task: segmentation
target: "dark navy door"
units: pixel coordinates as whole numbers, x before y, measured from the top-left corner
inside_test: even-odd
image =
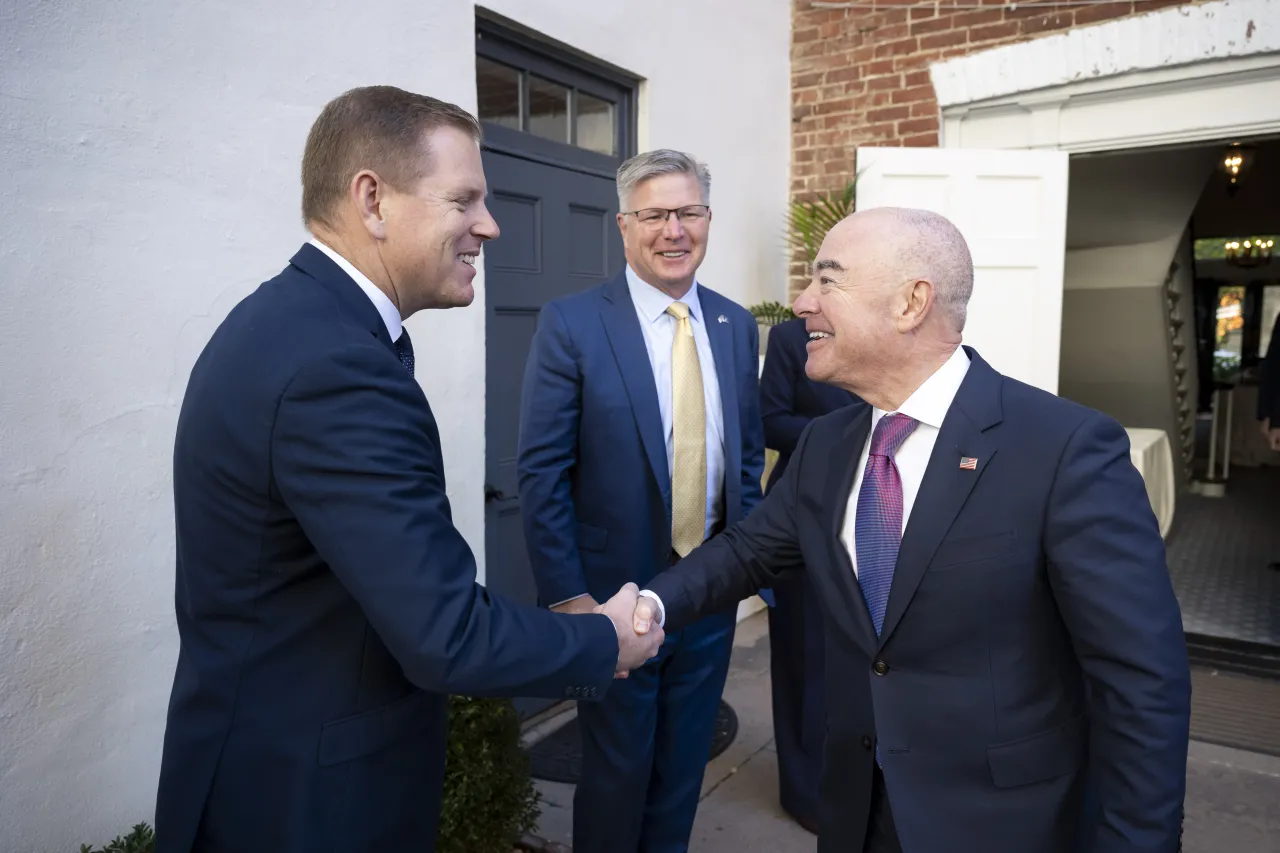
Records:
[[[486,449],[485,516],[486,586],[520,603],[536,604],[537,596],[524,542],[517,478],[518,419],[523,374],[539,311],[548,301],[589,288],[621,270],[624,260],[617,224],[616,172],[620,163],[634,152],[636,79],[481,16],[476,21],[477,113],[484,132],[483,161],[490,194],[488,205],[500,227],[500,238],[483,249],[486,316]],[[515,707],[524,716],[553,704],[545,700],[519,700]]]
[[[501,230],[501,237],[485,246],[486,361],[486,585],[520,602],[533,604],[537,600],[522,533],[517,476],[518,417],[523,373],[539,311],[547,301],[594,286],[623,266],[621,239],[616,225],[617,201],[614,180],[488,151],[483,161],[491,194],[489,206]]]

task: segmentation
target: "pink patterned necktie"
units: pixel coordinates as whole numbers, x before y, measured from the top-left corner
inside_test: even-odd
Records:
[[[919,422],[903,414],[888,414],[881,418],[872,435],[870,451],[857,503],[855,525],[855,544],[858,580],[871,615],[877,635],[881,633],[901,539],[904,507],[901,479],[894,457],[901,444],[915,428]]]

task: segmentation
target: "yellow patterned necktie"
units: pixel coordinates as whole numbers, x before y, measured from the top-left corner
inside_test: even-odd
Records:
[[[672,482],[672,547],[682,558],[703,542],[706,520],[706,488],[705,407],[702,375],[688,305],[675,301],[665,310],[678,320],[672,347],[673,459]]]

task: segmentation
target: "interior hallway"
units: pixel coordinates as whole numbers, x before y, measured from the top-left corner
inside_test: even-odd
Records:
[[[690,848],[695,853],[813,853],[817,840],[785,816],[777,802],[776,758],[773,747],[766,615],[760,612],[739,624],[730,673],[724,696],[739,717],[739,732],[733,744],[708,766],[701,803]],[[1223,853],[1229,851],[1280,853],[1280,758],[1197,742],[1193,742],[1189,761],[1184,853]],[[548,840],[569,844],[571,840],[573,786],[539,781],[543,813],[537,833]],[[552,730],[559,722],[545,722],[541,729]],[[1213,677],[1202,669],[1197,676]]]
[[[1184,628],[1187,633],[1280,647],[1280,571],[1268,570],[1268,563],[1280,559],[1280,467],[1239,467],[1231,467],[1226,496],[1213,498],[1187,493],[1180,494],[1167,544],[1168,567],[1183,613]]]

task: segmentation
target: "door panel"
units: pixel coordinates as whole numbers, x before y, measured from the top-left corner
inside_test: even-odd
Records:
[[[499,239],[486,245],[484,259],[486,302],[486,586],[521,603],[534,604],[537,597],[522,533],[516,462],[521,391],[524,369],[540,309],[547,301],[592,287],[623,267],[622,243],[615,221],[617,206],[615,182],[605,177],[487,150],[482,157],[491,194],[490,209],[502,230]]]
[[[887,206],[921,208],[945,215],[960,229],[974,257],[975,279],[963,339],[999,372],[1057,394],[1058,384],[1066,226],[1068,154],[1058,151],[1034,151],[908,148],[858,148],[856,206],[858,210]]]

